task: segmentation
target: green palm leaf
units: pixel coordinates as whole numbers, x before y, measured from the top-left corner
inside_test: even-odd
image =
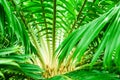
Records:
[[[104,60],[105,64],[109,64],[109,66],[112,59],[112,54],[114,51],[114,49],[116,54],[116,47],[114,46],[117,46],[116,42],[117,42],[119,37],[117,36],[119,36],[118,31],[119,33],[119,28],[118,30],[120,23],[118,18],[119,14],[119,9],[120,5],[119,4],[113,8],[106,13],[102,15],[98,18],[91,22],[83,26],[76,30],[67,37],[69,38],[66,38],[58,49],[57,52],[59,51],[60,52],[56,55],[59,55],[59,61],[60,63],[64,61],[69,54],[70,56],[70,52],[74,46],[75,47],[76,46],[76,49],[75,50],[72,56],[73,63],[74,62],[78,62],[82,59],[81,58],[87,49],[89,45],[97,36],[104,27],[108,27],[107,28],[105,32],[104,36],[100,43],[92,60],[91,64],[92,66],[102,52],[105,48],[105,53],[104,53],[105,55]],[[112,36],[113,34],[113,38]],[[76,45],[76,43],[77,45],[77,47]],[[111,48],[110,46],[111,44]],[[108,39],[109,38],[111,39]],[[78,43],[80,44],[78,44],[77,43]]]

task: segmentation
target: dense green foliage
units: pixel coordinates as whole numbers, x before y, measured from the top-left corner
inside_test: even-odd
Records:
[[[80,70],[82,71],[77,71],[71,72],[67,74],[61,75],[56,76],[49,79],[47,80],[119,80],[118,75],[113,74],[109,74],[106,72],[100,72],[95,70],[91,71],[86,71]]]
[[[114,79],[114,75],[109,73],[114,72],[116,75],[120,73],[120,40],[120,1],[118,0],[0,0],[0,79],[5,79],[9,80],[14,79],[16,80],[21,79],[43,79],[52,77],[56,75],[61,75],[55,78],[70,78],[70,80],[77,80],[81,79],[85,80],[99,78],[101,77],[96,75],[107,76],[103,79]],[[89,72],[89,75],[86,75],[87,72],[74,70],[85,69],[87,70],[92,69],[104,71],[109,71],[107,73],[98,72],[100,73]],[[84,78],[80,78],[83,76],[80,74],[84,74]],[[70,73],[70,71],[76,71]],[[64,73],[68,74],[63,75]],[[76,74],[72,76],[72,74]],[[81,77],[77,76],[81,75]],[[50,78],[52,79],[54,80],[54,78]]]

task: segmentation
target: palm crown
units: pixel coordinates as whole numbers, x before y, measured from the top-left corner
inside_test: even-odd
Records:
[[[103,62],[104,67],[110,69],[114,63],[118,69],[120,69],[119,65],[119,61],[120,41],[119,43],[120,36],[119,31],[120,33],[120,27],[119,29],[120,21],[120,2],[116,0],[115,1],[109,0],[52,0],[12,0],[8,1],[4,0],[0,0],[0,7],[1,11],[0,16],[0,37],[1,35],[0,42],[1,46],[0,47],[1,65],[15,66],[18,72],[19,73],[24,74],[31,77],[36,79],[40,79],[42,77],[38,73],[42,74],[44,78],[45,77],[51,77],[58,74],[62,74],[71,71],[83,68],[83,66],[91,66],[91,68],[94,64],[98,64]],[[0,67],[4,70],[1,70],[1,77],[5,75],[4,67]],[[10,68],[11,71],[15,68]],[[34,72],[29,71],[33,69]],[[30,58],[27,61],[26,58]],[[17,62],[19,58],[20,62]],[[8,71],[9,73],[9,68]]]

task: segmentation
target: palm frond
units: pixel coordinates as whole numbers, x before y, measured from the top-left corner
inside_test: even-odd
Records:
[[[6,79],[6,73],[7,75],[11,75],[14,76],[14,74],[18,74],[19,76],[19,74],[23,76],[24,79],[26,77],[27,79],[28,76],[34,79],[40,79],[43,77],[39,75],[42,74],[40,73],[44,71],[41,69],[36,65],[34,65],[29,63],[28,65],[29,60],[31,56],[29,55],[23,55],[25,54],[21,55],[19,53],[19,49],[16,50],[16,46],[15,48],[11,47],[12,48],[1,49],[0,52],[3,54],[0,54],[0,63],[1,67],[0,65],[1,76],[2,74],[5,75],[4,79],[5,77]],[[10,50],[9,52],[8,54],[8,50]]]
[[[85,25],[80,27],[80,28],[76,30],[67,37],[66,40],[65,39],[59,48],[58,47],[57,53],[58,51],[59,62],[61,63],[67,60],[65,60],[69,55],[72,55],[72,59],[72,63],[76,64],[77,61],[78,63],[81,59],[84,53],[87,51],[88,47],[90,44],[98,35],[103,29],[103,28],[107,28],[106,29],[104,32],[104,34],[102,40],[100,42],[98,47],[92,60],[91,64],[92,66],[102,52],[104,53],[104,61],[105,65],[110,66],[110,64],[112,60],[112,57],[114,61],[115,59],[116,58],[112,55],[119,54],[115,52],[119,52],[118,47],[117,45],[120,45],[116,43],[120,42],[118,41],[119,37],[119,33],[118,35],[119,29],[118,29],[120,24],[119,17],[118,19],[119,13],[120,5],[118,4],[106,13],[100,16],[100,17]],[[75,46],[75,52],[74,50],[73,54],[70,54],[70,52]],[[118,51],[115,50],[117,49]],[[76,45],[77,43],[77,47]]]
[[[27,54],[31,52],[30,47],[31,46],[32,46],[28,36],[28,34],[25,29],[24,24],[21,24],[23,23],[19,20],[20,19],[16,17],[11,10],[11,8],[9,6],[9,2],[8,2],[5,0],[1,0],[0,3],[0,8],[2,11],[0,14],[0,33],[3,33],[0,36],[1,36],[0,41],[0,73],[2,77],[2,79],[10,79],[12,77],[16,78],[16,77],[21,76],[23,77],[21,78],[26,78],[28,77],[32,79],[41,79],[42,77],[40,75],[42,71],[42,69],[39,69],[41,68],[35,65],[29,63],[31,63],[30,58],[31,55],[29,55]],[[33,69],[35,71],[30,71]],[[17,76],[15,77],[15,75],[19,75]],[[28,69],[29,71],[26,70]],[[30,74],[32,75],[29,75]]]

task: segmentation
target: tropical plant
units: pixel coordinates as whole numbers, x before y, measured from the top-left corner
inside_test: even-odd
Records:
[[[37,65],[29,64],[32,62],[29,60],[31,56],[29,53],[30,53],[29,47],[31,43],[30,44],[29,38],[26,31],[25,31],[24,27],[20,21],[18,19],[11,11],[9,7],[7,2],[4,0],[5,1],[0,1],[0,11],[1,9],[0,18],[0,79],[3,80],[3,79],[10,80],[17,79],[15,80],[22,79],[26,79],[24,78],[32,79],[30,78],[38,79],[43,78],[40,75],[40,73],[42,72],[42,68],[41,70]]]
[[[58,75],[54,77],[47,79],[50,80],[119,80],[117,75],[104,72],[94,71],[96,70],[91,71],[87,71],[81,70],[80,71],[76,70],[77,71],[73,71],[69,73],[63,74],[65,75],[61,74],[63,75]]]
[[[79,69],[82,69],[88,66],[93,66],[94,64],[98,65],[102,63],[103,61],[104,67],[101,65],[103,69],[111,68],[114,64],[118,71],[120,69],[119,64],[120,66],[119,59],[120,44],[119,41],[120,36],[119,31],[120,31],[119,27],[120,23],[119,15],[120,17],[120,4],[119,0],[52,0],[11,0],[7,1],[5,0],[1,0],[1,8],[3,13],[0,14],[0,18],[1,22],[0,24],[1,28],[1,43],[4,43],[4,41],[9,43],[9,45],[6,44],[2,44],[1,49],[10,47],[17,44],[22,51],[21,51],[17,53],[21,53],[25,55],[27,54],[31,56],[28,62],[37,65],[42,69],[45,71],[41,75],[46,78],[51,77],[55,75],[62,74],[71,71]],[[8,52],[11,53],[16,53],[16,51],[14,52]],[[31,75],[31,77],[35,78],[35,77]],[[37,75],[37,79],[40,78]],[[101,57],[98,59],[99,55]],[[18,55],[21,56],[23,55]],[[41,69],[40,72],[42,71]],[[23,71],[26,72],[28,71]]]
[[[21,80],[26,78],[27,79],[33,79],[31,78],[36,79],[42,79],[42,76],[41,78],[40,73],[43,71],[36,65],[30,64],[30,61],[29,61],[30,57],[30,55],[20,54],[22,53],[18,52],[20,48],[21,47],[15,46],[11,47],[10,47],[3,49],[0,50],[0,77],[1,75],[0,79],[2,80],[4,79],[8,80],[12,80],[14,79],[16,80],[21,79]],[[27,58],[28,58],[29,58],[28,60]]]

